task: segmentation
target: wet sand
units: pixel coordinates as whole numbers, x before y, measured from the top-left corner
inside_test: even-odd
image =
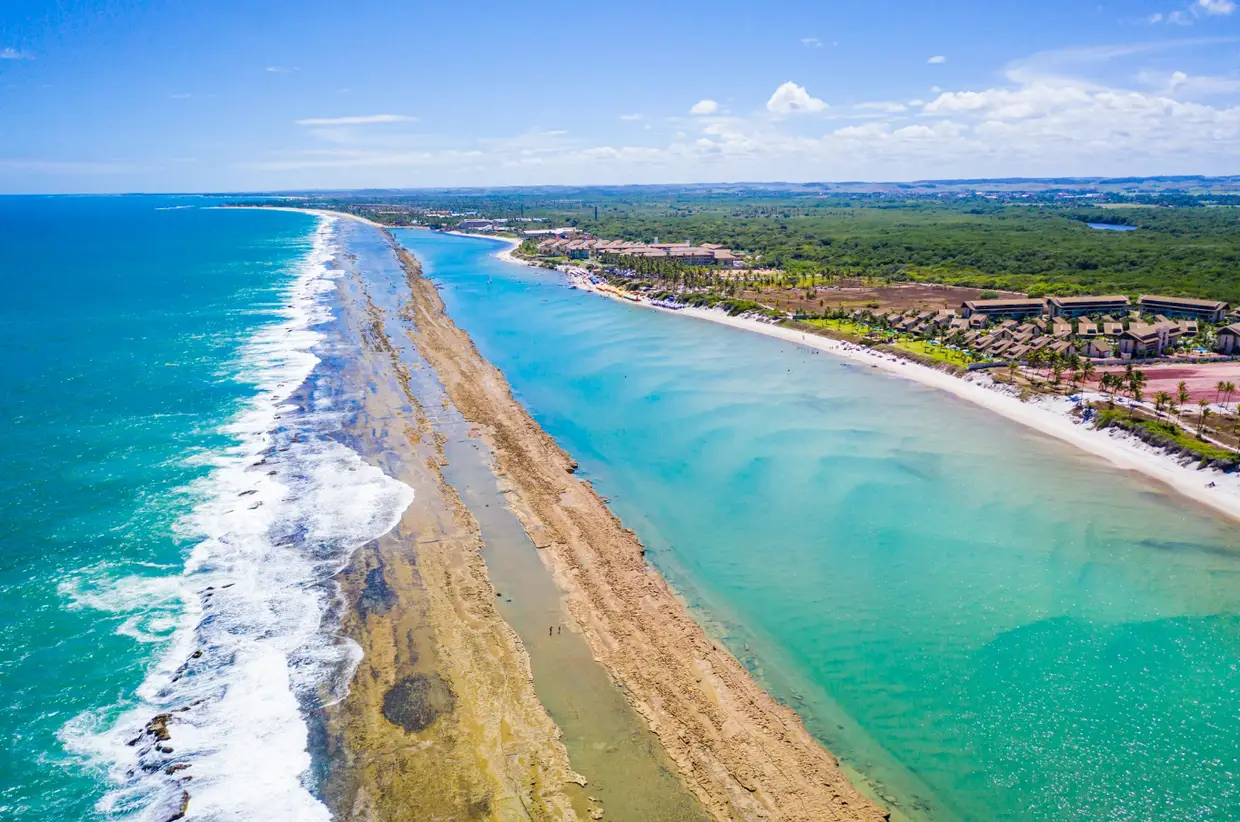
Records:
[[[438,377],[453,405],[477,427],[495,462],[508,503],[564,593],[571,624],[582,633],[594,655],[621,686],[629,705],[644,717],[685,782],[715,819],[878,820],[888,816],[849,783],[835,759],[808,735],[796,714],[773,700],[726,651],[712,642],[658,573],[646,563],[637,537],[622,525],[588,483],[571,476],[576,465],[513,399],[503,374],[479,356],[470,339],[445,316],[442,300],[411,254],[400,251],[412,297],[413,340]]]
[[[496,612],[496,598],[481,557],[477,524],[439,473],[443,453],[428,418],[409,390],[409,373],[356,269],[340,281],[341,321],[360,350],[341,352],[345,384],[363,394],[365,405],[349,429],[353,445],[365,458],[414,488],[415,499],[394,531],[358,550],[341,578],[343,598],[342,632],[360,645],[363,655],[345,700],[327,710],[324,720],[328,765],[323,794],[339,819],[577,820],[564,786],[580,779],[570,765],[558,731],[535,694],[528,660],[519,638]]]
[[[365,396],[364,411],[351,427],[351,447],[415,489],[415,499],[396,530],[360,550],[341,578],[346,608],[341,627],[364,651],[347,698],[327,713],[325,797],[340,819],[613,820],[624,822],[708,822],[710,817],[677,777],[660,744],[597,661],[571,619],[553,579],[523,527],[508,508],[488,449],[454,407],[411,339],[409,291],[393,250],[377,232],[354,228],[352,237],[370,237],[369,258],[342,260],[350,272],[338,288],[346,334],[362,350],[341,352],[344,381]]]

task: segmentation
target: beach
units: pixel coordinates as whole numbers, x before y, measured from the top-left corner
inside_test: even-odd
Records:
[[[705,633],[673,588],[645,561],[645,549],[588,482],[572,477],[577,465],[514,400],[504,375],[480,356],[471,339],[448,318],[438,292],[409,252],[398,252],[412,300],[407,307],[408,337],[442,386],[446,399],[471,424],[492,455],[506,505],[514,512],[563,593],[571,622],[656,736],[686,785],[715,819],[882,819],[887,814],[849,783],[837,760],[807,732],[798,715],[772,698],[736,658]],[[435,802],[436,786],[467,771],[462,758],[453,771],[442,756],[428,766],[426,781],[394,783],[373,766],[358,767],[384,750],[400,748],[390,726],[381,721],[383,694],[419,668],[417,662],[400,659],[398,635],[409,627],[409,610],[403,618],[345,621],[365,655],[348,697],[335,714],[341,742],[334,793],[337,807],[400,808]],[[772,337],[941,390],[1174,488],[1202,477],[1126,437],[1086,429],[1070,420],[1067,401],[1026,403],[997,389],[985,377],[966,380],[843,342],[713,311],[685,308],[675,313]],[[490,596],[464,596],[448,593],[448,600],[469,599],[483,609],[472,617],[492,626],[495,637],[489,648],[470,651],[475,662],[441,674],[466,703],[499,706],[499,715],[521,715],[527,732],[526,755],[546,774],[532,794],[513,797],[518,801],[537,796],[555,818],[582,818],[595,806],[576,806],[566,787],[585,780],[573,771],[554,724],[532,690],[514,704],[473,683],[479,665],[530,681],[529,659],[520,640],[492,609]],[[392,534],[360,551],[342,581],[350,602],[365,603],[376,568],[388,583],[396,607],[426,613],[429,591],[400,581],[417,575],[411,567],[402,572],[400,538]],[[401,471],[401,480],[418,486],[418,498],[455,513],[458,537],[457,562],[471,540],[475,548],[473,577],[492,589],[486,565],[475,555],[480,534],[460,505],[443,481]],[[443,449],[414,400],[414,418],[433,453],[421,453],[429,467],[444,461]],[[389,432],[402,416],[398,391],[382,415],[385,446],[362,448],[375,454],[392,451]],[[452,610],[440,609],[430,621],[436,635],[455,636]],[[453,738],[462,751],[494,752],[494,740]],[[477,792],[490,795],[484,785],[503,769],[495,765],[474,778]],[[406,530],[425,531],[423,519]],[[470,708],[490,717],[492,707]]]
[[[764,335],[841,357],[948,393],[1101,458],[1121,469],[1137,472],[1168,487],[1192,501],[1240,522],[1240,476],[1214,469],[1198,469],[1194,464],[1145,444],[1136,437],[1116,429],[1098,430],[1077,421],[1070,413],[1076,403],[1064,397],[1045,397],[1025,402],[983,373],[972,373],[964,378],[891,354],[874,351],[868,347],[743,316],[732,316],[723,310],[689,307],[670,311],[641,299],[624,301],[661,311]],[[606,290],[593,288],[596,293],[614,299],[620,298]],[[500,259],[525,263],[507,254]]]
[[[589,484],[573,477],[574,463],[513,399],[503,374],[480,357],[469,338],[445,314],[441,298],[413,255],[400,251],[414,298],[415,343],[434,369],[456,408],[480,429],[507,484],[509,502],[555,574],[575,620],[588,639],[597,659],[623,684],[630,702],[655,732],[688,785],[716,819],[880,820],[888,815],[849,784],[835,759],[807,733],[795,713],[769,697],[731,655],[710,640],[661,576],[644,561],[644,550],[632,531],[624,527]]]
[[[324,793],[338,819],[392,819],[412,813],[431,813],[470,819],[570,820],[579,818],[563,788],[585,781],[571,769],[557,729],[535,694],[529,660],[520,639],[496,611],[496,595],[481,557],[478,524],[442,475],[443,439],[433,428],[414,388],[418,363],[410,360],[399,318],[375,291],[384,281],[352,260],[337,259],[346,272],[338,288],[346,337],[360,342],[356,355],[346,359],[342,377],[366,397],[351,431],[352,445],[369,462],[412,489],[414,499],[394,529],[359,549],[339,578],[347,604],[340,628],[362,651],[347,697],[327,710],[324,718],[330,766]],[[355,236],[340,247],[347,256],[362,253],[365,237]]]
[[[395,529],[359,550],[340,579],[348,607],[340,627],[363,652],[346,698],[324,714],[331,765],[325,791],[329,805],[343,818],[386,818],[410,808],[437,808],[489,818],[572,819],[604,813],[595,796],[573,802],[564,787],[587,782],[570,765],[557,729],[537,699],[526,648],[495,610],[496,593],[481,557],[478,525],[440,473],[445,445],[416,396],[417,354],[425,358],[450,401],[492,452],[505,500],[549,569],[572,618],[569,629],[584,636],[594,659],[622,686],[620,693],[653,732],[683,783],[712,819],[883,820],[888,815],[849,784],[835,759],[807,733],[794,712],[771,699],[729,653],[711,641],[660,575],[643,560],[644,549],[587,482],[572,477],[573,463],[514,400],[502,374],[479,356],[471,341],[446,315],[437,293],[411,254],[399,252],[411,300],[398,318],[375,304],[365,283],[364,262],[340,259],[348,273],[338,288],[346,324],[365,347],[345,372],[351,385],[369,385],[353,447],[413,490],[415,499]],[[406,682],[444,682],[452,710],[417,727],[394,727],[388,703]],[[513,780],[513,764],[535,778]],[[665,818],[690,819],[698,812],[687,809]],[[357,239],[342,246],[350,256],[357,255]],[[417,352],[401,351],[405,333]]]

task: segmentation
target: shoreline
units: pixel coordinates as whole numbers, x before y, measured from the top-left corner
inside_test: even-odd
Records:
[[[813,348],[950,394],[1100,458],[1121,469],[1136,472],[1225,517],[1240,522],[1240,473],[1231,474],[1215,469],[1199,469],[1145,443],[1131,434],[1113,429],[1099,430],[1075,421],[1068,415],[1073,403],[1065,397],[1045,397],[1027,403],[1006,392],[986,376],[959,377],[896,355],[876,352],[861,345],[749,318],[731,316],[721,310],[688,306],[675,310],[659,307],[641,298],[623,302],[726,326]],[[611,299],[622,300],[605,290],[578,284],[578,287]]]
[[[413,499],[394,528],[359,548],[337,578],[344,600],[339,633],[357,644],[361,656],[344,698],[323,711],[327,771],[323,797],[338,819],[375,820],[416,816],[568,822],[582,819],[568,790],[585,782],[570,764],[561,733],[537,695],[526,645],[497,610],[497,595],[480,552],[482,540],[478,521],[444,476],[444,440],[418,393],[418,362],[411,360],[399,303],[386,302],[385,276],[372,283],[350,258],[350,246],[341,244],[343,275],[335,285],[345,343],[356,346],[341,372],[341,382],[364,398],[357,417],[344,431],[361,458],[412,489]],[[404,273],[393,257],[391,282],[398,287]]]
[[[1027,403],[1004,391],[986,377],[974,380],[963,378],[893,355],[885,356],[856,345],[809,333],[738,317],[709,309],[687,308],[674,312],[744,330],[803,345],[858,362],[870,364],[884,371],[948,393],[1101,458],[1122,469],[1138,472],[1186,497],[1234,520],[1240,521],[1240,477],[1214,469],[1198,469],[1142,442],[1132,435],[1118,431],[1096,429],[1072,420],[1068,413],[1074,404],[1065,397],[1047,397]]]
[[[422,276],[420,263],[403,248],[398,252],[413,296],[415,344],[439,378],[453,406],[473,424],[494,455],[509,503],[561,588],[569,611],[599,661],[623,687],[626,698],[655,734],[685,783],[715,819],[877,822],[891,817],[849,781],[836,758],[808,733],[798,715],[766,692],[732,655],[712,641],[662,575],[647,562],[638,537],[617,518],[589,483],[573,476],[577,465],[513,397],[504,374],[480,355],[469,336],[452,322],[434,283]]]

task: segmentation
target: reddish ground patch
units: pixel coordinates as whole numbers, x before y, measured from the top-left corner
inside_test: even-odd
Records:
[[[1218,393],[1215,386],[1221,381],[1230,381],[1240,386],[1240,362],[1231,361],[1218,363],[1198,364],[1178,364],[1138,366],[1146,375],[1148,381],[1143,391],[1147,400],[1161,390],[1175,397],[1179,381],[1184,381],[1194,403],[1203,398],[1214,404]],[[1109,372],[1123,373],[1124,368],[1107,368],[1099,370],[1098,374]],[[1240,400],[1240,395],[1231,397],[1231,403]]]

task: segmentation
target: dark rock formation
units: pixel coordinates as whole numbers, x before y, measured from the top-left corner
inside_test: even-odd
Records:
[[[426,729],[440,716],[450,713],[454,709],[455,697],[445,681],[435,673],[413,675],[398,681],[384,696],[382,711],[386,719],[410,732],[418,732]]]

